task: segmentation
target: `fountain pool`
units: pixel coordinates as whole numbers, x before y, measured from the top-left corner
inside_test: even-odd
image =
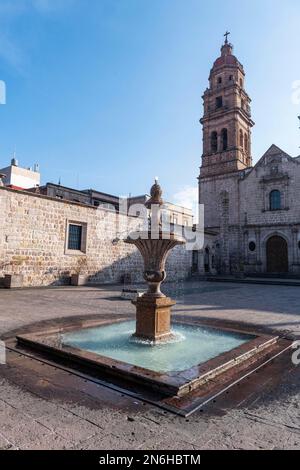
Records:
[[[156,345],[148,341],[137,340],[131,337],[135,330],[135,321],[127,321],[94,328],[88,328],[68,333],[62,334],[62,344],[94,353],[133,365],[158,372],[169,372],[182,371],[207,361],[225,352],[233,349],[245,343],[254,337],[254,336],[199,326],[179,323],[172,325],[173,339]]]

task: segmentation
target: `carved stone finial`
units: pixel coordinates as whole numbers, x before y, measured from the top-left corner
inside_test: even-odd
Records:
[[[151,197],[150,198],[145,204],[146,207],[150,209],[151,205],[155,204],[160,206],[163,205],[162,194],[162,190],[159,184],[158,183],[158,178],[155,178],[155,182],[153,186],[151,188],[150,193]]]

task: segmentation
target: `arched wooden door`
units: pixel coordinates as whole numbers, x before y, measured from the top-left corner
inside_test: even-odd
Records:
[[[268,239],[266,247],[267,263],[267,272],[272,273],[281,273],[288,272],[288,248],[287,243],[285,239],[279,236],[273,236]]]

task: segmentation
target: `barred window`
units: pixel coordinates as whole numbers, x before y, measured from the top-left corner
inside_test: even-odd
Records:
[[[68,243],[68,249],[71,250],[76,250],[80,251],[81,250],[82,240],[82,227],[83,226],[79,225],[70,224],[69,226]]]

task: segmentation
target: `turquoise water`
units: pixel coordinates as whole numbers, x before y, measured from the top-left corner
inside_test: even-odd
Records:
[[[63,344],[75,347],[141,367],[159,372],[181,371],[206,361],[238,346],[250,340],[253,336],[228,332],[205,327],[175,324],[172,331],[177,337],[176,341],[153,346],[148,343],[135,342],[130,339],[135,330],[135,321],[127,321],[103,326],[79,330],[64,334],[62,338]]]

